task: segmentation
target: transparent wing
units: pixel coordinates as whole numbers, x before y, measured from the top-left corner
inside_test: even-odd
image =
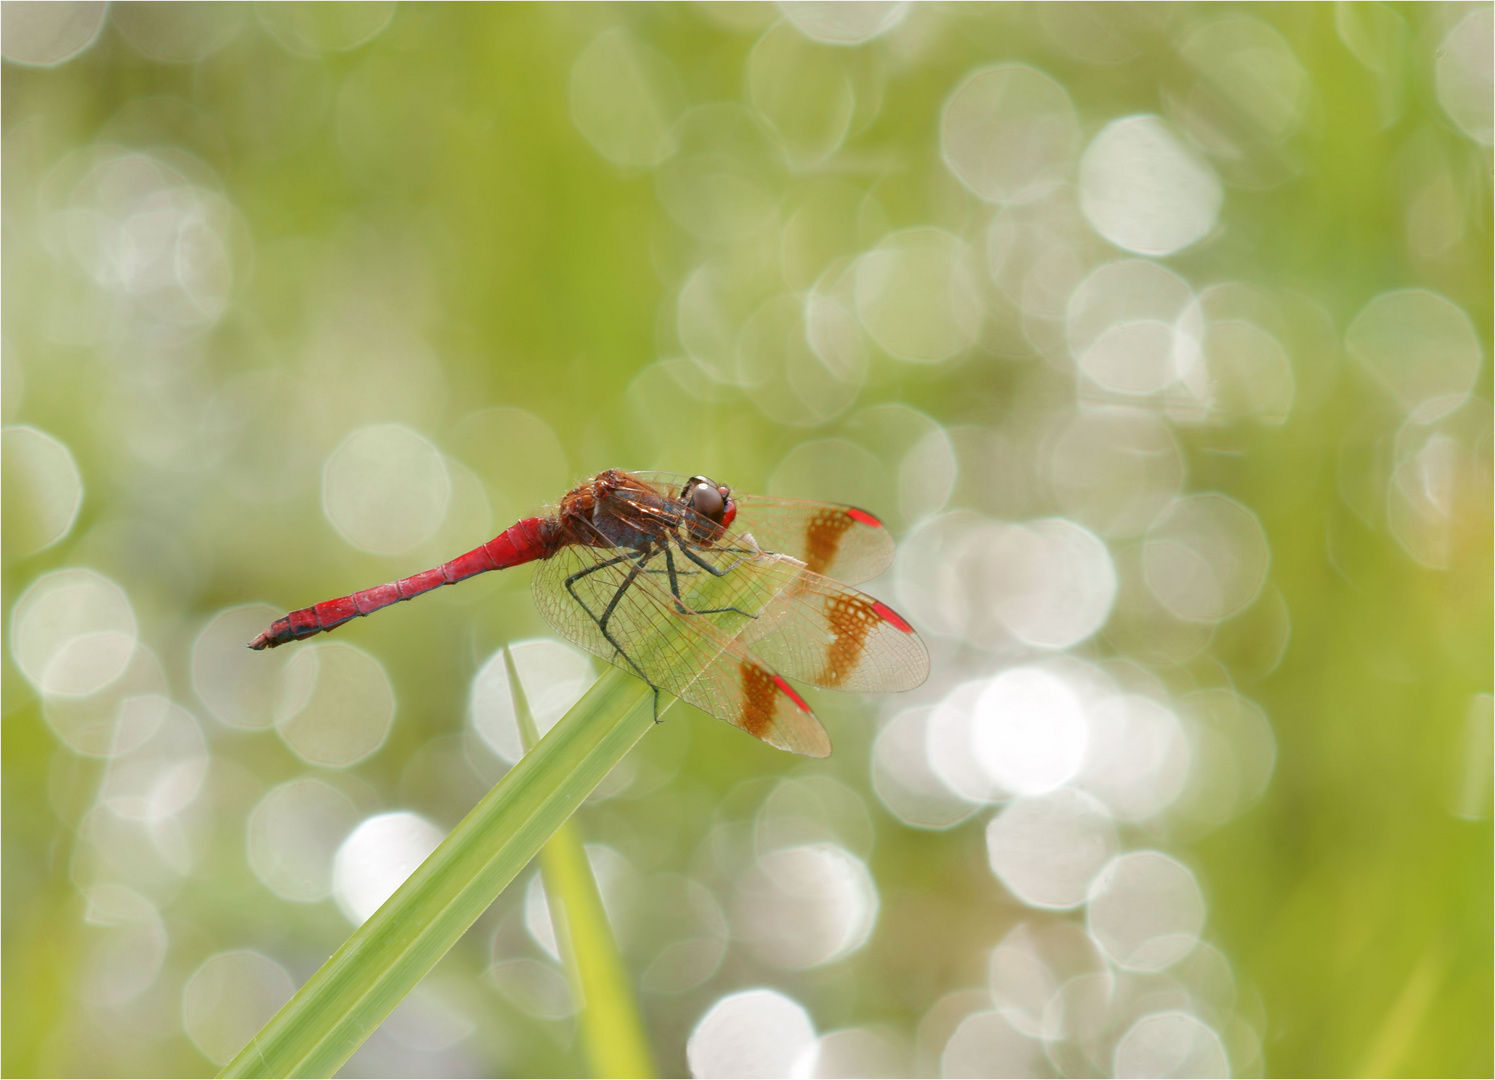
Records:
[[[709,546],[696,545],[677,537],[670,548],[650,562],[647,572],[655,584],[674,595],[698,617],[709,619],[766,665],[788,677],[826,688],[858,692],[898,692],[919,686],[929,674],[929,659],[924,645],[909,623],[889,606],[856,589],[812,572],[796,558],[757,551],[748,538],[728,533]]]
[[[896,542],[880,520],[869,512],[841,504],[744,494],[732,491],[739,510],[732,527],[734,532],[751,535],[761,550],[789,555],[803,562],[810,571],[852,584],[872,579],[882,573],[892,562]],[[629,472],[669,499],[678,500],[686,477],[669,472]]]
[[[707,618],[684,610],[660,584],[663,556],[646,561],[636,552],[617,548],[570,545],[537,566],[533,580],[534,599],[543,616],[562,635],[585,649],[778,748],[811,757],[827,757],[831,748],[827,733],[806,704],[782,676],[763,663]]]

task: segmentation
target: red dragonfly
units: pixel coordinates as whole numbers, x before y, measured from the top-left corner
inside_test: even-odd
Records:
[[[929,674],[928,652],[910,624],[886,604],[842,583],[868,581],[891,563],[894,541],[875,515],[843,505],[738,494],[702,476],[608,470],[566,493],[554,515],[521,520],[484,545],[423,573],[299,610],[277,620],[249,644],[252,649],[270,648],[334,629],[351,619],[477,574],[537,561],[532,590],[541,612],[559,634],[640,678],[658,694],[664,690],[778,748],[819,758],[832,750],[828,734],[785,676],[817,686],[857,692],[897,692],[917,687]]]

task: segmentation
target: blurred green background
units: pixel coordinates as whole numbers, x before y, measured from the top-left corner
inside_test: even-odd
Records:
[[[537,712],[562,710],[593,669],[548,638],[519,570],[486,576],[274,655],[241,649],[275,615],[458,555],[608,466],[702,472],[742,490],[858,503],[904,538],[894,571],[869,586],[918,624],[935,662],[925,687],[889,700],[813,694],[837,752],[807,764],[684,707],[673,712],[577,816],[667,1074],[952,1075],[1489,1075],[1491,1071],[1491,10],[1487,5],[3,4],[4,832],[3,1072],[8,1075],[190,1075],[214,1071],[342,941],[380,880],[408,871],[502,773],[514,735],[500,648],[511,642]],[[569,1075],[582,1066],[539,884],[519,879],[346,1068],[345,1075]]]

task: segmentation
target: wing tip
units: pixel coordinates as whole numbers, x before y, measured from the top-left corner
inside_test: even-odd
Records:
[[[912,635],[915,631],[911,624],[889,606],[881,601],[875,601],[872,606],[873,612],[896,629],[905,634]]]
[[[848,506],[845,513],[855,521],[873,528],[884,528],[883,522],[873,514],[857,507]]]
[[[772,677],[777,688],[793,702],[812,726],[812,731],[796,724],[795,734],[802,737],[794,740],[782,740],[778,745],[783,749],[801,756],[818,759],[830,757],[833,748],[829,736],[811,708],[783,676],[775,673]],[[805,740],[804,736],[814,736]]]
[[[821,743],[816,744],[813,748],[802,748],[791,751],[805,757],[820,760],[830,757],[832,753],[832,747],[828,738]]]

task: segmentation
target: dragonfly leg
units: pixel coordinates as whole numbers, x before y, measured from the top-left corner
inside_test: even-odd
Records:
[[[567,589],[582,608],[596,623],[605,640],[613,647],[616,653],[640,679],[646,683],[654,693],[655,715],[658,719],[658,700],[659,688],[613,636],[608,628],[608,624],[619,602],[633,582],[657,553],[646,548],[641,548],[636,552],[613,559],[572,575],[565,580]],[[594,614],[580,598],[573,588],[574,582],[589,573],[630,559],[635,563],[617,589],[600,616]]]
[[[682,542],[680,546],[682,553],[693,562],[713,576],[720,578],[726,577],[729,573],[748,559],[743,558],[736,559],[731,565],[724,569],[716,568],[695,554],[687,543]]]
[[[650,681],[642,670],[608,631],[606,624],[624,592],[652,555],[645,548],[631,553],[614,557],[570,575],[564,581],[564,586],[577,604],[598,626],[603,636],[636,675],[658,693],[658,688]],[[575,583],[586,576],[622,562],[635,561],[635,565],[614,595],[601,616],[592,611],[574,588]]]
[[[683,614],[688,613],[689,609],[684,605],[680,595],[676,569],[672,553],[668,544],[663,547],[670,590],[674,600],[677,611]]]
[[[776,553],[757,548],[713,546],[713,550],[739,555],[744,557],[737,560],[723,573],[728,572],[742,562],[751,560],[764,555],[772,555]]]
[[[599,629],[610,643],[621,652],[621,648],[613,640],[608,630],[608,624],[624,594],[639,574],[643,572],[648,562],[652,560],[658,552],[641,549],[635,557],[637,562],[617,588],[600,617],[594,615]]]
[[[774,554],[757,547],[755,540],[753,548],[716,546],[714,550],[740,556],[724,569],[714,567],[697,557],[689,549],[689,542],[681,538],[681,550],[701,567],[714,576],[722,577],[730,573],[743,563],[751,561],[761,556]]]
[[[621,562],[639,559],[644,555],[645,551],[639,550],[624,555],[620,555],[588,567],[571,575],[565,579],[564,584],[567,590],[578,604],[591,615],[591,611],[576,593],[573,587],[574,583],[581,579]]]
[[[664,552],[670,589],[677,611],[682,614],[689,614],[693,611],[683,603],[679,588],[677,571],[670,547],[667,542],[664,548]]]
[[[715,577],[724,577],[743,560],[739,560],[726,570],[718,570],[695,554],[685,543],[681,542],[680,547],[683,554]],[[723,608],[694,610],[694,614],[736,613],[755,620],[758,616],[733,606]],[[672,572],[671,586],[682,612],[687,612],[692,610],[684,607],[680,600]],[[673,560],[667,545],[665,551],[667,562],[673,570]]]

